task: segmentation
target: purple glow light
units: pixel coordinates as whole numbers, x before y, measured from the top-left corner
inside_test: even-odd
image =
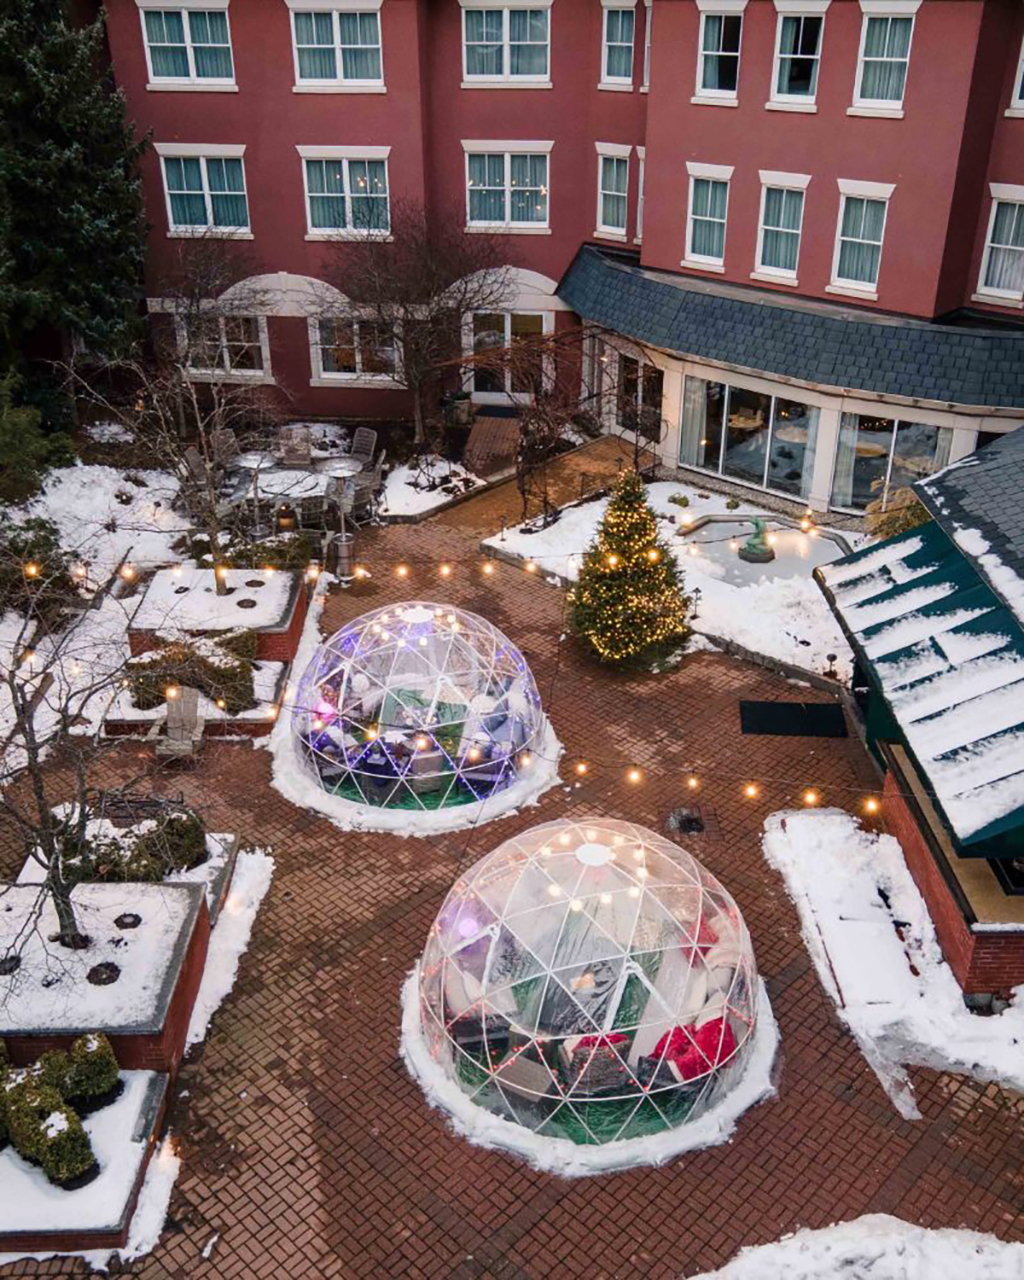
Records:
[[[458,931],[463,938],[467,938],[472,936],[479,931],[479,924],[475,917],[469,915],[461,916],[458,922]]]

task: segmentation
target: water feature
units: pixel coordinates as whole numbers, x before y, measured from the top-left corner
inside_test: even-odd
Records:
[[[740,558],[739,551],[749,540],[755,528],[751,519],[711,521],[684,535],[691,554],[718,567],[710,575],[734,586],[747,586],[772,579],[810,576],[814,568],[846,555],[848,551],[823,531],[813,528],[808,531],[784,526],[762,516],[765,540],[774,557],[769,563],[748,562]],[[694,568],[704,567],[697,563]]]

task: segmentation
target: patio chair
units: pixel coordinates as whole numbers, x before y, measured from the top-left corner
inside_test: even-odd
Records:
[[[350,453],[351,458],[360,460],[364,468],[371,464],[377,445],[377,434],[376,430],[360,426],[355,432]]]
[[[385,454],[382,453],[373,468],[359,473],[354,478],[354,486],[352,496],[351,521],[358,526],[377,522],[380,490],[382,486]]]
[[[202,740],[205,720],[199,712],[198,691],[190,687],[182,687],[176,697],[167,699],[165,716],[155,722],[147,736],[149,740],[155,740],[156,758],[170,761],[191,760],[195,758]]]
[[[308,467],[312,466],[311,449],[311,436],[308,426],[286,426],[281,428],[279,439],[282,465],[286,467]]]

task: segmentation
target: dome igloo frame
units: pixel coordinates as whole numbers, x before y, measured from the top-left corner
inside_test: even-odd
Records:
[[[741,1112],[773,1091],[771,1074],[779,1037],[744,923],[735,902],[714,877],[683,849],[644,827],[616,819],[583,818],[544,823],[506,841],[461,876],[447,896],[404,992],[403,1049],[407,1064],[433,1103],[448,1111],[457,1130],[480,1144],[512,1150],[539,1167],[564,1174],[591,1173],[662,1160],[729,1137]]]
[[[557,780],[557,763],[562,749],[542,709],[539,693],[525,658],[505,635],[480,615],[435,602],[411,601],[380,607],[353,620],[320,645],[302,675],[291,715],[292,747],[306,786],[284,788],[289,797],[314,806],[343,825],[413,834],[469,827],[530,802]]]

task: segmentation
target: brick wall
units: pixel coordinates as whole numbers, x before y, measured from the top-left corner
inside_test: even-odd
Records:
[[[897,776],[891,771],[886,774],[883,792],[884,815],[887,828],[898,839],[913,877],[927,905],[944,955],[965,994],[995,994],[1008,996],[1012,988],[1024,982],[1024,933],[974,933],[944,878],[911,810],[900,793]]]

